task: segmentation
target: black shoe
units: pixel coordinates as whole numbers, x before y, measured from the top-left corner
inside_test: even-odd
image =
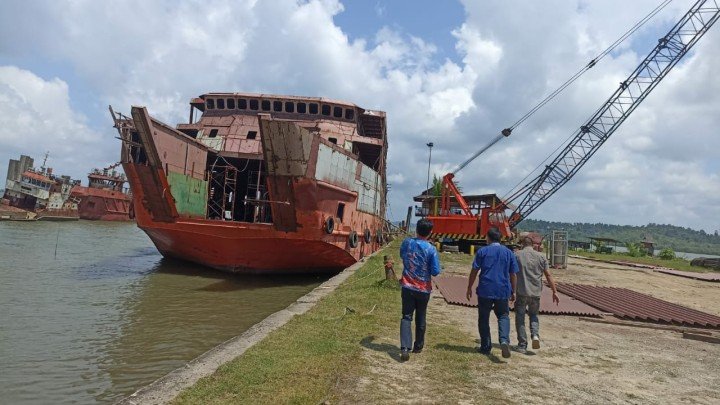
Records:
[[[421,353],[423,349],[421,348],[414,348],[412,351],[412,353],[418,354]]]
[[[483,355],[490,355],[491,351],[490,349],[486,350],[484,350],[480,347],[482,346],[477,346],[476,349],[477,352]]]
[[[502,343],[501,346],[502,356],[503,358],[507,358],[511,357],[510,347],[508,343]]]
[[[400,357],[401,361],[405,361],[409,360],[410,356],[409,352],[407,349],[403,349],[402,348]]]

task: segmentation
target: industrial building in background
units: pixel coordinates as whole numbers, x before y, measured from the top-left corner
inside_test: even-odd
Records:
[[[46,167],[48,155],[46,152],[42,167],[38,169],[34,168],[34,160],[28,156],[22,155],[19,160],[11,159],[9,162],[5,190],[0,207],[0,219],[23,220],[43,220],[60,221],[75,220],[79,218],[76,200],[70,198],[71,189],[80,183],[79,179],[75,181],[68,176],[56,176],[51,167]]]
[[[34,168],[34,159],[23,154],[18,160],[10,159],[4,194],[0,204],[0,220],[22,220],[69,221],[81,219],[117,221],[127,221],[132,219],[132,203],[129,189],[124,186],[126,180],[124,175],[113,170],[120,165],[117,163],[101,170],[95,168],[88,176],[88,186],[82,186],[80,180],[75,180],[68,176],[56,176],[51,167],[46,167],[48,154],[46,154],[42,167],[38,169]]]

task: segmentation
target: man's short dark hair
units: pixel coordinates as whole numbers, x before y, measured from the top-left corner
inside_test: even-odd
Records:
[[[417,222],[416,229],[417,234],[422,237],[428,237],[430,234],[433,228],[433,223],[429,220],[426,219],[422,219]]]
[[[491,242],[500,242],[502,238],[502,234],[500,233],[499,229],[494,227],[495,228],[492,228],[488,231],[487,236]]]

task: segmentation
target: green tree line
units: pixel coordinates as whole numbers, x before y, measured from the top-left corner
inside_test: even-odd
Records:
[[[625,243],[641,241],[647,235],[654,241],[656,249],[670,248],[675,251],[702,254],[720,255],[720,236],[717,230],[712,233],[670,225],[651,223],[643,226],[615,225],[600,223],[576,223],[556,222],[530,219],[526,219],[518,225],[518,229],[524,231],[533,231],[546,234],[553,230],[563,230],[568,231],[569,240],[587,241],[589,237],[611,238],[620,241],[623,247]]]

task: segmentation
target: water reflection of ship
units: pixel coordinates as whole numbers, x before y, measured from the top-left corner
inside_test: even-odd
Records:
[[[152,271],[144,275],[134,286],[134,292],[123,295],[119,317],[120,323],[117,336],[102,349],[101,357],[98,362],[101,370],[108,375],[111,386],[95,398],[101,402],[115,401],[179,367],[220,343],[240,334],[269,315],[284,308],[325,280],[328,276],[314,275],[290,275],[281,277],[239,276],[210,270],[194,264],[170,259],[160,259]],[[150,255],[145,260],[157,260],[155,255]]]
[[[127,181],[123,173],[119,173],[114,169],[121,164],[117,163],[100,170],[95,168],[88,176],[88,187],[77,185],[72,189],[71,196],[77,200],[80,219],[115,221],[126,221],[132,219],[132,198],[128,189],[123,186]]]

